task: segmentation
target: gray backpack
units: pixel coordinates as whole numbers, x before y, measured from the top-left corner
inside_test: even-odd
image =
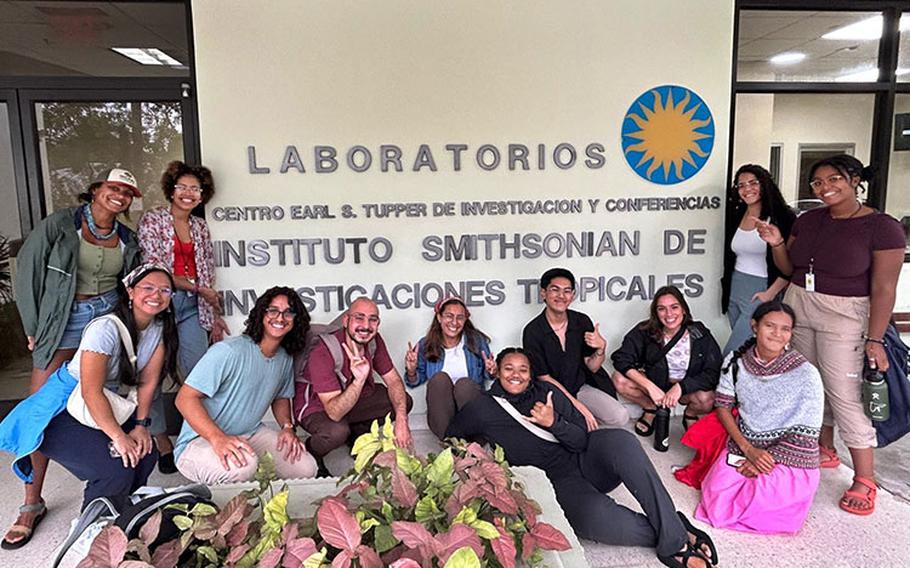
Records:
[[[315,394],[310,383],[306,378],[305,371],[310,353],[321,344],[325,345],[333,359],[334,365],[334,372],[339,382],[340,390],[344,390],[348,384],[348,379],[343,375],[342,370],[345,356],[340,342],[334,333],[343,328],[342,321],[343,313],[327,324],[311,324],[306,339],[306,345],[302,351],[295,356],[294,361],[295,393],[293,403],[294,416],[298,424],[302,419],[305,411]],[[376,349],[376,343],[374,338],[366,347],[367,356],[372,359]]]

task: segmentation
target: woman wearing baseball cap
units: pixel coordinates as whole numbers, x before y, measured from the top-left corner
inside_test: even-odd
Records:
[[[470,319],[470,313],[462,299],[456,296],[448,296],[436,303],[434,316],[426,336],[415,345],[409,344],[406,356],[406,383],[413,388],[427,382],[427,419],[429,427],[439,439],[443,439],[449,424],[456,412],[484,391],[484,380],[491,379],[496,373],[496,363],[489,346],[489,338],[475,327]]]
[[[25,241],[17,256],[15,287],[18,308],[33,358],[30,392],[35,393],[62,364],[72,358],[78,347],[83,329],[92,319],[111,312],[117,304],[117,282],[139,263],[139,247],[135,234],[116,218],[128,211],[134,197],[141,197],[135,178],[128,170],[113,168],[100,173],[79,198],[82,204],[54,212],[38,224]],[[34,472],[32,483],[26,484],[26,498],[16,522],[0,543],[3,549],[16,549],[25,545],[47,510],[41,494],[47,462],[43,455],[36,453],[33,457]]]

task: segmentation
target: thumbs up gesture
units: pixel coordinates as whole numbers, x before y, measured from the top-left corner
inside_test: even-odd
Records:
[[[552,400],[553,392],[549,391],[547,395],[546,403],[537,402],[531,410],[531,416],[524,418],[533,423],[548,428],[552,426],[555,421],[555,413]]]
[[[416,377],[416,372],[418,357],[418,344],[412,344],[409,340],[407,351],[405,355],[405,366],[408,377]]]
[[[486,372],[492,377],[497,377],[498,369],[495,357],[490,353],[483,353],[482,356],[484,361]]]
[[[607,345],[606,341],[601,334],[599,330],[599,323],[596,323],[593,331],[587,332],[584,335],[585,343],[590,347],[598,351],[602,355]]]

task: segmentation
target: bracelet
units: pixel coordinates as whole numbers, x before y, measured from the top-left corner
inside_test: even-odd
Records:
[[[286,429],[290,429],[294,430],[295,428],[293,424],[289,422],[287,423],[286,423],[282,426],[282,430]]]
[[[776,248],[785,244],[785,240],[783,239],[776,244],[771,244],[772,248]]]
[[[594,352],[594,356],[602,356],[605,354],[605,350],[601,349],[602,350],[597,350]]]
[[[866,343],[870,342],[879,344],[883,346],[885,345],[885,341],[883,339],[879,339],[873,338],[864,334],[863,337],[864,338]]]

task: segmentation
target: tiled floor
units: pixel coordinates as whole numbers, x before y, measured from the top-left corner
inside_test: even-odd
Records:
[[[795,536],[772,536],[752,535],[720,530],[710,530],[717,544],[722,566],[742,567],[763,566],[791,566],[829,568],[871,566],[883,568],[909,566],[905,548],[910,541],[910,504],[882,491],[879,496],[875,515],[860,518],[843,512],[836,506],[839,496],[849,483],[852,471],[843,466],[836,470],[823,470],[821,485],[808,519],[801,533]],[[57,545],[64,539],[71,519],[77,515],[81,499],[81,483],[56,465],[52,465],[45,488],[45,497],[51,510],[31,543],[19,551],[0,551],[0,566],[48,566]],[[678,444],[679,432],[675,432],[670,452],[663,454],[656,453],[645,443],[645,447],[679,509],[690,515],[698,501],[699,492],[676,481],[671,474],[671,466],[688,462],[692,452]],[[592,567],[661,566],[650,549],[609,546],[583,541],[586,557]],[[13,523],[16,505],[21,502],[21,486],[9,469],[11,459],[8,454],[0,454],[0,486],[5,496],[0,513],[0,528]],[[430,431],[415,429],[414,436],[419,450],[426,452],[438,447]],[[346,471],[352,462],[343,452],[329,456],[328,464],[335,472]],[[173,486],[185,482],[179,475],[165,477],[155,472],[149,484]],[[635,508],[635,501],[627,491],[620,489],[611,494],[619,502]],[[421,422],[417,416],[415,427]]]

